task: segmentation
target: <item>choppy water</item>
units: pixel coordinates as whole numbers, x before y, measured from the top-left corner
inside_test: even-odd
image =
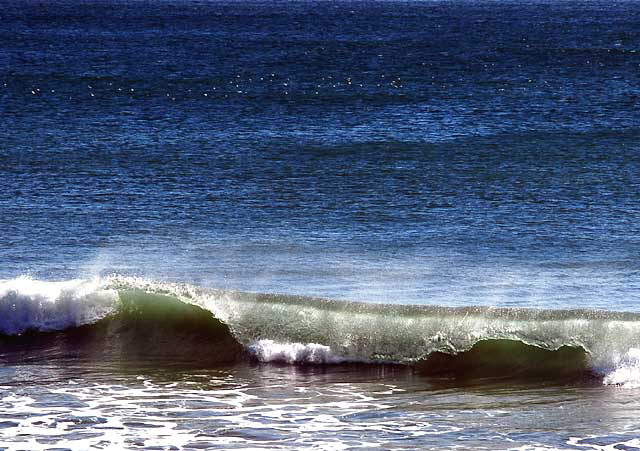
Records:
[[[104,368],[47,366],[15,367],[13,374],[6,375],[0,404],[3,408],[1,427],[4,446],[8,449],[277,449],[281,450],[392,449],[563,449],[581,450],[636,449],[639,434],[637,390],[620,390],[606,386],[567,387],[539,384],[454,385],[417,376],[399,369],[369,368],[307,368],[263,366],[249,366],[184,372],[153,369],[127,368],[106,373]],[[47,385],[35,393],[29,386],[35,382]]]
[[[180,0],[135,1],[15,0],[0,9],[0,449],[173,449],[640,449],[636,406],[640,381],[640,203],[640,9],[635,1],[256,2]]]

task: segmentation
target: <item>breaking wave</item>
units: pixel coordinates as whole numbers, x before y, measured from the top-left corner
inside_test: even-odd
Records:
[[[117,291],[107,288],[101,280],[74,280],[55,282],[38,281],[27,277],[20,277],[6,281],[0,281],[0,334],[7,335],[17,335],[29,330],[44,331],[54,331],[92,323],[103,318],[115,310],[118,302],[118,295]]]
[[[640,386],[640,314],[590,310],[548,310],[472,307],[463,308],[347,302],[299,296],[222,291],[185,284],[165,283],[129,277],[115,276],[100,279],[45,282],[24,277],[0,282],[0,359],[28,361],[44,358],[90,358],[111,361],[161,361],[168,363],[226,364],[241,359],[292,364],[338,364],[350,362],[411,365],[417,372],[436,377],[455,377],[536,376],[555,380],[567,377],[599,377],[604,383],[630,387]]]

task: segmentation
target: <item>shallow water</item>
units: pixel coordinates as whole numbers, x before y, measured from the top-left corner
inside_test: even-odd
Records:
[[[615,449],[632,449],[637,446],[640,433],[638,391],[598,385],[565,386],[541,383],[511,383],[500,380],[487,380],[453,384],[450,380],[427,379],[405,368],[387,367],[306,367],[261,365],[242,365],[231,368],[189,370],[148,368],[103,368],[49,364],[41,366],[16,366],[10,375],[3,376],[1,445],[9,450],[82,449],[272,449],[292,450],[303,448],[318,450],[353,449]]]

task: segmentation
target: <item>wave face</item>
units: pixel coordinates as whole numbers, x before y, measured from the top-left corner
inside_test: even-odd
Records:
[[[587,310],[544,310],[474,307],[462,308],[358,303],[297,296],[233,292],[126,277],[115,276],[91,281],[45,282],[19,278],[0,284],[0,332],[5,336],[2,342],[21,350],[23,358],[44,342],[59,344],[49,347],[48,354],[66,355],[73,348],[105,353],[112,357],[138,359],[160,357],[176,361],[227,362],[236,360],[241,353],[259,361],[288,363],[333,364],[348,362],[387,363],[411,365],[428,375],[539,374],[551,378],[586,372],[602,376],[605,383],[632,386],[640,384],[640,314]],[[63,335],[72,339],[63,341],[58,331],[65,331]]]
[[[434,376],[454,376],[459,378],[498,377],[506,378],[537,379],[569,380],[578,378],[583,379],[593,376],[588,365],[588,355],[584,349],[567,346],[563,346],[555,350],[549,350],[512,340],[496,340],[490,339],[479,341],[469,350],[454,355],[440,352],[434,352],[417,365],[418,370],[425,375]]]
[[[90,359],[108,363],[123,362],[147,363],[160,361],[164,364],[186,364],[209,365],[235,361],[241,355],[242,347],[232,336],[228,327],[206,310],[173,297],[136,290],[113,290],[106,281],[41,282],[23,278],[4,283],[0,305],[1,319],[0,358],[9,361],[35,361],[55,359]]]

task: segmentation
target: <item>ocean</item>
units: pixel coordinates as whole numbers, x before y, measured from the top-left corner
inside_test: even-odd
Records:
[[[630,0],[434,0],[430,1],[134,0],[3,0],[0,9],[0,450],[205,450],[640,450],[640,3]]]

